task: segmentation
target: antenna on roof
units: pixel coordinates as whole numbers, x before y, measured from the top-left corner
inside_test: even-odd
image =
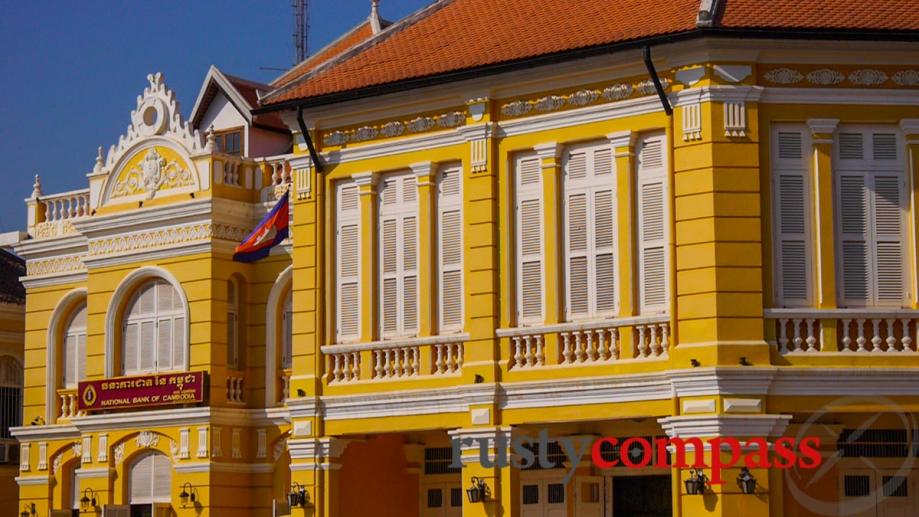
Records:
[[[293,0],[292,4],[294,11],[295,24],[293,36],[296,55],[294,63],[295,65],[305,59],[309,53],[308,48],[309,22],[309,4],[308,0]]]

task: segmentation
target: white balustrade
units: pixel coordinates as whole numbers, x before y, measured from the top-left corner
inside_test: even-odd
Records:
[[[59,419],[70,419],[79,416],[83,416],[85,412],[78,410],[78,392],[74,389],[68,389],[64,390],[58,390],[60,412],[59,413]]]
[[[290,396],[290,377],[291,375],[289,371],[284,371],[279,375],[280,387],[281,387],[280,394],[280,403],[286,403]]]
[[[245,403],[244,396],[244,377],[238,376],[227,376],[226,390],[227,401],[230,403],[241,404]]]
[[[820,352],[829,347],[829,351],[848,353],[909,353],[916,352],[918,310],[839,309],[815,310],[801,309],[770,309],[765,311],[766,318],[774,320],[776,332],[775,342],[781,354]],[[828,326],[836,329],[836,343],[826,343],[823,330]]]
[[[43,205],[45,210],[44,222],[55,222],[83,217],[89,215],[91,210],[89,205],[90,197],[88,189],[84,189],[41,197],[39,202]]]
[[[468,335],[458,335],[397,339],[358,344],[338,344],[321,347],[322,352],[326,357],[326,381],[331,384],[368,380],[373,382],[412,378],[424,376],[442,376],[458,374],[462,371],[464,352],[464,341],[468,339]],[[362,373],[361,364],[362,354],[367,354],[365,358],[369,363]]]
[[[508,338],[509,348],[508,367],[514,369],[537,368],[551,364],[572,365],[602,364],[620,360],[645,360],[668,357],[670,329],[668,316],[663,316],[623,318],[587,323],[566,323],[553,325],[497,330],[497,336]],[[557,357],[550,358],[547,349],[547,339],[550,335],[557,337]],[[622,350],[623,336],[632,335],[633,350]]]

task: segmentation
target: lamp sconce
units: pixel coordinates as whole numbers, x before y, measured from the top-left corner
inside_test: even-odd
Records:
[[[472,477],[471,481],[472,485],[466,489],[467,498],[470,503],[484,502],[486,499],[488,487],[484,481],[477,477]]]
[[[182,486],[182,491],[180,492],[179,497],[182,507],[184,507],[190,502],[194,505],[198,500],[198,494],[196,488],[189,482],[185,482]]]
[[[37,515],[37,512],[35,503],[26,503],[23,510],[19,515],[22,517],[33,517]]]
[[[97,502],[95,494],[92,488],[87,487],[83,490],[83,494],[80,500],[81,511],[86,511],[97,506]]]
[[[755,493],[757,482],[756,478],[751,473],[747,467],[742,467],[737,478],[737,482],[743,494],[749,495]]]
[[[288,502],[290,507],[300,507],[306,509],[313,509],[314,505],[311,501],[308,493],[305,487],[296,482],[291,485],[291,491],[288,495]]]
[[[708,481],[708,478],[701,469],[690,469],[690,477],[685,480],[685,485],[687,494],[692,495],[702,495],[705,491],[705,485]]]

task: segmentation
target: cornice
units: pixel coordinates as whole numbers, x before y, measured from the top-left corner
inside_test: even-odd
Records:
[[[21,441],[36,441],[41,439],[48,440],[67,439],[80,437],[80,430],[73,424],[58,424],[54,425],[28,426],[13,427],[9,429],[13,436]]]

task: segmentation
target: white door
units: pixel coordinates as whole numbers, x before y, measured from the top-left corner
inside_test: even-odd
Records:
[[[916,477],[913,471],[902,473],[892,469],[846,469],[841,475],[840,489],[842,493],[841,502],[849,517],[913,517],[917,508],[916,501]]]
[[[574,512],[577,517],[603,517],[604,489],[604,479],[600,476],[582,476],[576,478],[574,508]]]
[[[443,483],[437,484],[427,484],[422,487],[422,505],[421,517],[461,517],[463,501],[465,497],[465,493],[458,484]]]
[[[567,491],[566,487],[562,482],[562,474],[537,472],[523,472],[520,477],[521,509],[521,517],[567,517],[566,507]]]

